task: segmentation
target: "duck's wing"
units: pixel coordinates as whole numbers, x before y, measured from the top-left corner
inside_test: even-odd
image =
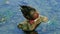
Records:
[[[18,27],[18,28],[23,30],[27,30],[27,20],[25,20],[19,24]]]

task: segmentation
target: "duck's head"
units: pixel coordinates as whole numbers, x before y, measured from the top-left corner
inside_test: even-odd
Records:
[[[38,18],[39,15],[35,8],[33,8],[29,6],[19,6],[21,7],[21,11],[24,17],[29,20],[33,20],[37,18]]]

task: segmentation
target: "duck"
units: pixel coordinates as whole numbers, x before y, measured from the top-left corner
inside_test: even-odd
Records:
[[[22,13],[26,20],[25,20],[22,22],[18,24],[18,28],[23,30],[24,31],[32,31],[36,30],[37,27],[43,22],[47,22],[48,20],[49,19],[45,16],[40,15],[38,11],[34,8],[30,6],[26,6],[24,5],[19,7],[22,7],[20,9]]]

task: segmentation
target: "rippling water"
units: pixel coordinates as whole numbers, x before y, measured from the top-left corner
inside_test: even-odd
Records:
[[[41,23],[37,29],[35,30],[39,33],[37,34],[60,34],[60,0],[0,0],[0,34],[24,34],[24,32],[23,31],[18,29],[17,26],[18,24],[22,22],[25,18],[23,17],[21,12],[20,9],[19,5],[26,5],[31,6],[35,8],[36,8],[37,11],[39,11],[40,15],[47,16],[49,20],[47,23]],[[3,20],[3,18],[4,18],[4,19]],[[1,22],[1,20],[2,20],[2,21]]]

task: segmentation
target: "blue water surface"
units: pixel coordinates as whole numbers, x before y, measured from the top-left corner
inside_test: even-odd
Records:
[[[19,4],[20,5],[27,5],[35,8],[40,14],[41,15],[48,17],[49,21],[45,23],[41,23],[37,29],[35,30],[40,34],[60,34],[60,0],[0,0],[0,34],[24,34],[24,33],[20,28],[20,31],[17,27],[17,25],[23,21],[24,19],[25,21],[25,19],[22,14],[20,8]],[[2,21],[1,22],[1,20],[2,20]]]

